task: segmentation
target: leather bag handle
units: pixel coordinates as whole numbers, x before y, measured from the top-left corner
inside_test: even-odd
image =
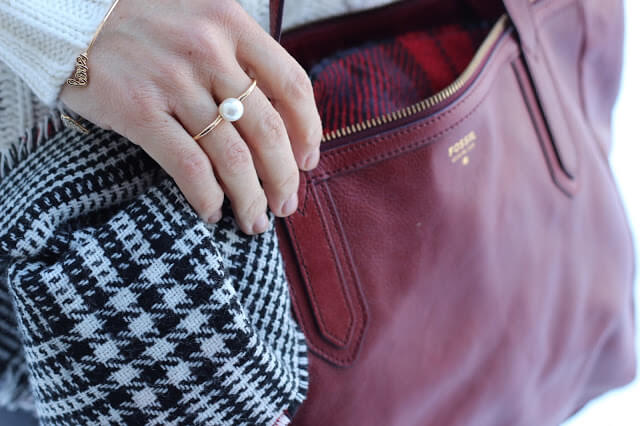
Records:
[[[279,42],[280,41],[282,26],[283,15],[284,5],[284,0],[270,0],[270,33],[275,40]]]

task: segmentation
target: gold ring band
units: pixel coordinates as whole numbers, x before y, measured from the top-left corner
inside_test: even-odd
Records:
[[[223,121],[222,115],[218,115],[214,121],[210,124],[203,130],[200,133],[193,137],[194,140],[197,141],[202,138],[208,134]]]
[[[255,79],[254,78],[251,84],[248,89],[239,96],[238,97],[237,99],[241,101],[242,101],[247,98],[252,91],[253,91],[257,84],[257,80]]]
[[[214,121],[204,128],[204,129],[192,138],[197,141],[205,136],[215,129],[222,121],[225,121],[225,117],[221,114],[219,109],[218,114]],[[236,100],[241,102],[248,97],[255,88],[257,84],[257,80],[253,79],[251,84],[248,89],[243,92],[238,98],[228,98],[231,100]]]

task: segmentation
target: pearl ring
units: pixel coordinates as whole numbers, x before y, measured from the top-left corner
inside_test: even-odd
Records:
[[[208,134],[223,121],[233,122],[238,120],[243,116],[244,110],[244,106],[242,102],[254,89],[257,83],[256,79],[253,79],[251,84],[248,89],[237,98],[228,98],[222,101],[218,109],[218,115],[215,120],[199,133],[192,138],[197,141]]]

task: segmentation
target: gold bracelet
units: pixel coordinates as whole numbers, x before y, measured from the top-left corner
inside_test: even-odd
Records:
[[[73,77],[68,79],[66,83],[71,86],[83,87],[88,85],[88,52],[92,46],[107,20],[115,8],[119,1],[120,0],[115,0],[100,24],[86,50],[77,57]]]
[[[67,114],[63,113],[62,112],[61,117],[62,122],[65,127],[70,128],[85,135],[90,134],[90,131],[77,120]]]

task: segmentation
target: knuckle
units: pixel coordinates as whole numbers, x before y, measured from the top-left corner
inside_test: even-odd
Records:
[[[263,136],[262,144],[265,149],[270,149],[275,148],[284,141],[288,139],[288,136],[282,118],[279,113],[272,109],[267,112],[261,122],[262,127],[261,132]]]
[[[135,126],[149,127],[154,123],[159,110],[159,103],[157,100],[157,96],[153,90],[147,87],[141,86],[134,86],[129,89],[128,93],[131,104],[133,114],[130,115]]]
[[[307,131],[302,142],[308,150],[317,149],[320,145],[321,141],[323,132],[322,126],[319,120],[314,120],[314,124],[313,124],[305,128]]]
[[[189,56],[195,56],[194,60],[199,60],[206,59],[208,63],[212,57],[217,57],[217,45],[216,40],[217,38],[211,25],[207,23],[199,22],[195,22],[187,31],[187,37],[188,45],[184,46],[184,48]]]
[[[243,28],[246,24],[243,20],[243,16],[247,16],[244,9],[237,1],[229,0],[222,0],[215,2],[210,2],[202,12],[203,16],[207,22],[212,22],[218,28],[223,31],[230,40],[233,40],[233,34]]]
[[[304,70],[300,66],[296,66],[290,73],[285,84],[285,93],[290,97],[296,100],[303,100],[313,98],[313,89],[311,81]]]
[[[220,209],[224,201],[223,196],[212,196],[205,199],[200,202],[200,208],[195,208],[203,218],[207,219],[209,218]]]
[[[199,63],[204,60],[208,60],[220,50],[221,42],[215,24],[211,21],[206,19],[206,16],[199,15],[187,22],[168,22],[164,25],[163,38],[168,44],[175,54],[191,63]],[[174,61],[168,61],[170,65]]]
[[[158,84],[162,84],[163,90],[170,91],[183,92],[193,84],[193,78],[189,71],[189,67],[185,66],[181,61],[171,60],[165,60],[156,64],[155,65],[155,74]]]
[[[224,0],[216,2],[212,2],[209,8],[209,17],[214,19],[222,25],[235,26],[241,17],[244,9],[237,1]]]
[[[192,26],[195,22],[191,22],[192,25],[187,26],[183,23],[179,21],[170,20],[165,17],[158,17],[158,18],[151,20],[150,23],[154,28],[153,35],[161,35],[165,38],[169,45],[178,51],[183,50],[190,45],[190,38]]]
[[[289,174],[277,184],[276,188],[280,195],[285,197],[289,196],[298,190],[299,182],[299,174],[296,167],[296,172]]]
[[[252,166],[252,158],[249,150],[245,143],[241,139],[235,138],[229,138],[224,145],[223,161],[225,167],[231,174],[236,175],[241,173],[245,173],[248,168]]]
[[[209,167],[208,160],[204,155],[200,155],[195,153],[189,153],[181,157],[179,161],[179,173],[188,181],[192,181],[201,178],[205,173]]]
[[[262,213],[266,211],[267,207],[267,200],[264,193],[261,189],[259,192],[252,200],[247,206],[243,212],[243,217],[245,217],[248,222],[249,227],[253,226],[253,221],[259,217]]]

